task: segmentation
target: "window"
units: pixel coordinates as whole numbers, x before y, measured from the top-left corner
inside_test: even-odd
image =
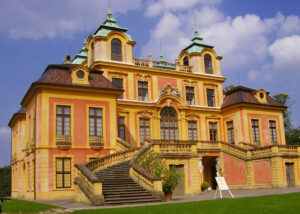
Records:
[[[189,140],[198,140],[197,131],[197,122],[188,122],[188,128]]]
[[[123,89],[123,79],[119,78],[112,78],[112,83],[117,87]],[[119,99],[123,99],[123,94],[118,97]]]
[[[205,69],[205,73],[213,74],[211,73],[213,73],[212,67],[212,63],[211,56],[208,54],[207,53],[204,57]]]
[[[120,40],[116,38],[114,38],[113,40],[112,38],[111,45],[111,60],[120,61],[122,61],[122,44]]]
[[[217,133],[217,122],[209,122],[209,127],[210,141],[216,141],[218,140]]]
[[[140,81],[138,81],[138,99],[141,101],[147,101],[148,99],[148,82]]]
[[[187,86],[185,87],[186,91],[186,101],[188,105],[194,105],[194,87],[189,87]]]
[[[140,133],[140,141],[142,144],[145,140],[150,139],[150,119],[139,118],[141,119],[139,119]]]
[[[187,55],[185,58],[184,56],[183,63],[185,66],[189,66],[189,61]]]
[[[178,123],[177,114],[175,110],[173,108],[169,107],[164,107],[166,108],[163,108],[160,114],[161,118],[161,138],[165,140],[178,140]]]
[[[70,106],[66,106],[58,105],[56,107],[56,135],[59,136],[70,136]]]
[[[123,117],[118,117],[118,137],[124,140],[125,140],[125,118]]]
[[[56,158],[56,188],[70,188],[71,186],[71,158]]]
[[[273,143],[277,143],[277,138],[276,125],[276,121],[272,120],[270,120],[269,123],[270,132],[271,142]]]
[[[257,119],[253,119],[251,120],[252,128],[252,132],[253,142],[260,142],[259,125],[259,121]]]
[[[208,106],[213,107],[215,106],[215,98],[214,89],[207,89],[206,93],[207,91],[207,102]]]
[[[227,124],[227,128],[228,142],[234,144],[235,142],[234,134],[233,121],[230,121],[225,124]]]
[[[89,108],[89,136],[102,136],[103,131],[102,122],[102,109],[100,108]]]
[[[91,46],[91,64],[95,63],[94,62],[94,43],[92,43]]]

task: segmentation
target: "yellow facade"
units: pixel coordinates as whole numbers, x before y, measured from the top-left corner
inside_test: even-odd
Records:
[[[49,65],[38,81],[32,84],[21,103],[23,108],[13,116],[9,124],[12,129],[12,196],[17,198],[40,199],[73,198],[80,201],[102,204],[102,183],[91,178],[94,172],[120,162],[133,159],[135,154],[140,157],[150,151],[162,154],[166,165],[183,166],[183,186],[185,196],[201,193],[201,183],[208,180],[215,189],[214,176],[218,173],[225,178],[231,188],[261,188],[284,187],[291,185],[300,186],[300,149],[295,146],[286,146],[282,112],[286,109],[268,95],[264,89],[256,90],[238,86],[225,94],[222,85],[226,79],[221,74],[220,61],[222,59],[210,45],[204,43],[196,30],[191,45],[182,50],[174,64],[166,62],[162,55],[159,61],[154,61],[150,55],[148,59],[134,58],[133,51],[135,43],[125,28],[119,28],[110,14],[107,19],[94,34],[90,35],[81,52],[71,61],[63,65]],[[131,178],[158,197],[161,193],[161,180],[144,175],[132,164],[130,170]],[[58,160],[70,162],[70,169],[66,166],[59,170],[56,164]],[[101,111],[101,116],[92,115],[92,111]],[[85,188],[91,195],[83,194]],[[99,158],[88,163],[93,158]]]

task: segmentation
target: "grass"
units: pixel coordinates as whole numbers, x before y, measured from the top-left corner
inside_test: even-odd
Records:
[[[7,213],[36,213],[53,209],[58,208],[50,205],[40,203],[27,201],[21,200],[11,199],[13,200],[6,200],[2,203],[1,204],[2,208],[2,212]]]
[[[125,208],[101,209],[97,210],[82,210],[73,212],[76,214],[91,214],[95,213],[100,214],[133,214],[137,213],[146,214],[198,214],[196,213],[205,214],[240,214],[238,213],[247,214],[270,214],[268,213],[277,214],[293,214],[300,213],[300,193],[292,193],[294,194],[275,195],[254,197],[233,199],[214,200],[194,202],[181,203],[150,206],[135,207]]]

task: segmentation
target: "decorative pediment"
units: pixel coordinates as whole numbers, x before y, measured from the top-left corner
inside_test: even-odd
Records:
[[[137,74],[138,79],[147,80],[149,80],[151,76],[143,73],[144,74]]]
[[[196,83],[196,81],[190,80],[184,80],[184,84],[190,86],[194,86]]]
[[[161,89],[160,92],[160,96],[169,95],[174,95],[178,97],[181,97],[181,93],[179,92],[178,88],[172,87],[170,83],[168,83],[165,88]]]
[[[186,115],[187,120],[197,120],[201,117],[197,114],[193,113],[189,114]]]
[[[143,111],[139,111],[138,114],[140,117],[144,117],[148,118],[152,116],[153,114],[153,112],[146,110],[141,110]]]

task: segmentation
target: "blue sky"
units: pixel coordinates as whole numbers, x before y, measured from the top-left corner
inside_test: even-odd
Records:
[[[299,91],[300,73],[299,69],[300,59],[300,0],[294,0],[184,0],[152,0],[148,1],[140,0],[111,0],[112,16],[117,19],[119,25],[129,29],[129,33],[137,43],[134,50],[135,57],[146,58],[150,51],[156,60],[159,55],[159,41],[161,41],[163,54],[168,61],[173,62],[180,52],[189,42],[193,35],[195,19],[201,35],[206,42],[214,45],[217,52],[224,57],[221,63],[223,76],[228,77],[224,85],[237,84],[239,74],[240,84],[257,89],[263,88],[273,95],[281,92],[290,94],[292,99],[292,119],[295,126],[300,126],[300,97]],[[38,79],[48,64],[57,64],[62,63],[64,56],[70,53],[74,56],[82,46],[83,40],[103,22],[106,16],[108,5],[108,0],[54,0],[50,1],[30,0],[1,0],[0,17],[0,70],[1,74],[0,83],[0,149],[1,153],[0,166],[9,164],[10,156],[10,130],[7,125],[10,118],[19,108],[19,103],[32,82]]]

